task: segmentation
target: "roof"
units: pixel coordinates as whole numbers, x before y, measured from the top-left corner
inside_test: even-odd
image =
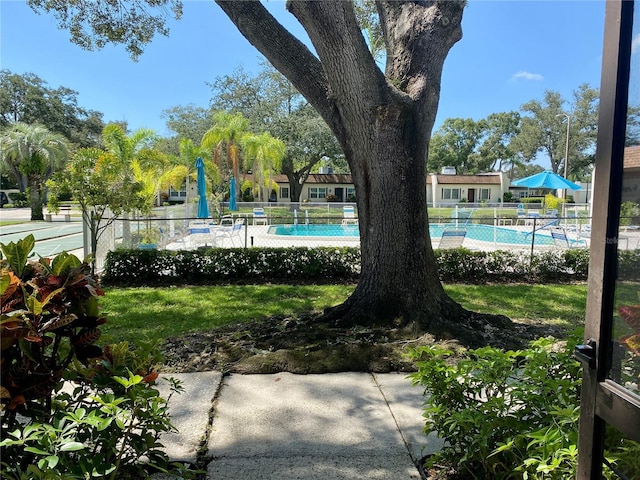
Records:
[[[485,174],[479,175],[445,175],[439,174],[435,175],[438,184],[482,184],[501,185],[501,179],[499,174],[489,175]],[[429,175],[427,181],[429,183],[433,183],[433,175]]]
[[[626,147],[624,153],[624,158],[623,162],[624,168],[640,168],[640,145],[636,146]]]
[[[305,184],[353,184],[352,176],[349,174],[311,174],[305,182]],[[281,174],[272,176],[272,180],[278,183],[288,183],[288,178],[284,175]]]

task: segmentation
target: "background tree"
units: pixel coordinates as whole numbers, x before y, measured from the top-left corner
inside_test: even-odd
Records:
[[[28,186],[29,201],[31,210],[31,220],[44,220],[43,205],[45,182],[50,178],[54,171],[62,166],[68,152],[66,139],[61,135],[50,131],[45,127],[38,125],[29,125],[21,122],[17,122],[3,129],[0,138],[0,157],[3,167]]]
[[[267,131],[260,134],[254,134],[246,136],[241,143],[244,151],[245,167],[253,172],[254,180],[258,193],[259,200],[262,202],[268,201],[272,187],[272,183],[271,178],[272,174],[280,171],[282,159],[285,154],[285,145],[281,140],[273,137]]]
[[[134,180],[141,185],[141,190],[137,193],[141,198],[139,211],[148,216],[155,205],[161,206],[161,191],[170,187],[179,188],[182,184],[188,172],[188,168],[184,165],[177,165],[171,162],[170,158],[161,152],[153,148],[142,148],[132,160],[131,165]]]
[[[138,189],[142,190],[142,185],[138,182],[134,168],[134,163],[141,151],[152,147],[157,138],[155,132],[149,129],[139,129],[129,134],[126,133],[126,129],[121,125],[113,123],[106,126],[103,130],[102,135],[105,148],[111,155],[106,158],[110,161],[101,167],[108,169],[110,175],[114,177],[116,183],[125,186],[135,183]],[[145,200],[143,195],[135,195],[130,198],[123,212],[123,219],[128,220],[129,213],[145,209]],[[127,242],[130,238],[130,225],[128,221],[123,221],[123,237]]]
[[[569,136],[569,156],[568,173],[574,172],[578,174],[592,164],[595,148],[597,122],[598,92],[585,84],[579,87],[573,94],[573,99],[565,112],[566,102],[558,92],[552,91],[546,91],[542,101],[533,100],[522,105],[521,129],[514,143],[526,161],[531,161],[539,154],[543,154],[548,158],[551,170],[556,173],[563,174],[564,169],[566,142],[566,119],[565,114],[571,116],[571,122]]]
[[[208,151],[200,146],[198,141],[196,146],[190,138],[183,138],[180,142],[179,151],[179,155],[172,158],[172,162],[177,165],[181,165],[185,167],[185,174],[184,179],[186,194],[185,203],[187,206],[190,202],[191,182],[197,182],[195,162],[198,157],[206,158]],[[205,162],[205,175],[208,180],[208,183],[214,191],[221,183],[220,172],[217,165],[212,162]]]
[[[515,147],[514,140],[520,132],[520,114],[517,112],[513,112],[496,113],[489,115],[485,121],[484,137],[481,144],[478,149],[478,154],[481,159],[481,165],[488,165],[488,170],[495,171],[502,171],[509,170],[511,166],[520,161],[520,156]]]
[[[305,29],[314,47],[314,52],[288,31],[257,1],[232,2],[219,0],[218,4],[240,31],[296,88],[318,112],[338,139],[349,165],[356,188],[362,261],[360,281],[351,296],[324,317],[346,324],[357,322],[368,324],[398,320],[399,326],[412,323],[415,327],[460,334],[472,314],[448,297],[438,279],[437,268],[428,228],[426,193],[426,166],[428,146],[438,107],[442,69],[449,50],[462,37],[461,22],[465,0],[436,0],[425,2],[380,0],[376,2],[386,52],[384,73],[377,66],[358,23],[352,3],[339,0],[287,2],[286,7]],[[118,31],[121,4],[112,3],[97,17],[86,12],[94,3],[81,0],[68,9],[66,4],[30,0],[30,4],[54,10],[66,27],[76,22],[80,26],[69,29],[76,41],[107,40],[124,42],[133,50],[149,31],[142,22],[131,22]],[[161,8],[168,3],[175,7],[179,2],[140,0],[141,4]],[[136,10],[126,6],[126,14]]]
[[[458,174],[472,174],[487,171],[489,161],[483,161],[478,152],[486,126],[484,120],[476,121],[472,119],[452,118],[444,121],[442,126],[433,134],[429,148],[429,167],[431,171],[438,172],[445,166],[455,167]]]
[[[165,120],[167,128],[176,133],[174,149],[177,145],[178,150],[169,153],[178,154],[179,144],[182,139],[188,139],[194,144],[200,144],[203,136],[211,126],[213,113],[212,109],[208,108],[199,107],[192,105],[176,106],[162,112],[161,117]]]
[[[46,82],[33,73],[27,73],[22,76],[5,69],[0,71],[0,128],[16,122],[21,122],[29,124],[41,124],[52,132],[61,134],[71,143],[79,147],[94,147],[100,145],[101,133],[104,126],[101,113],[91,110],[86,110],[78,105],[77,97],[78,93],[70,89],[63,87],[53,89],[48,86]]]
[[[201,147],[209,152],[214,165],[217,165],[220,170],[229,172],[236,184],[236,190],[239,200],[242,193],[240,187],[240,175],[242,163],[240,148],[241,143],[248,134],[249,121],[240,113],[233,115],[223,111],[220,111],[213,114],[214,124],[204,135],[201,142]],[[223,180],[228,180],[228,177]]]
[[[141,189],[141,185],[131,178],[123,177],[116,166],[118,161],[113,155],[103,150],[95,148],[84,148],[77,151],[66,165],[64,170],[55,173],[47,183],[49,191],[49,209],[56,212],[59,208],[59,198],[63,195],[73,195],[73,199],[77,201],[82,213],[84,223],[91,229],[91,254],[95,255],[99,239],[104,232],[116,219],[119,215],[128,210]]]
[[[286,147],[284,156],[281,163],[281,172],[288,177],[290,200],[294,203],[298,202],[305,183],[310,173],[317,171],[317,165],[322,161],[341,173],[349,173],[348,167],[335,137],[324,121],[295,88],[282,74],[269,65],[263,65],[263,69],[257,76],[251,76],[239,68],[230,76],[219,77],[210,85],[214,94],[211,104],[215,108],[231,112],[239,112],[249,120],[249,129],[254,132],[266,131],[283,141]]]

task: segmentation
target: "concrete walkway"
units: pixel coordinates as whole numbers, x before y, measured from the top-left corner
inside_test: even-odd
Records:
[[[437,438],[425,436],[422,432],[424,421],[422,414],[423,395],[420,387],[414,387],[404,374],[345,373],[314,375],[297,375],[286,373],[267,375],[237,375],[223,376],[215,371],[187,374],[170,374],[182,382],[185,392],[172,398],[170,404],[171,418],[179,433],[165,435],[162,440],[170,459],[196,463],[199,451],[207,464],[207,479],[215,480],[252,479],[421,479],[415,462],[425,455],[440,449],[441,443]],[[161,391],[166,391],[166,383],[160,383]],[[155,479],[170,478],[156,474]]]

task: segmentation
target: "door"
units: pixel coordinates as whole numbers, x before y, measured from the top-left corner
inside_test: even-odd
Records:
[[[344,188],[340,187],[336,187],[334,190],[334,193],[336,197],[338,202],[344,202]]]
[[[467,197],[468,204],[469,203],[475,203],[475,189],[471,188],[468,188]]]
[[[640,53],[632,53],[632,39],[640,34],[638,0],[609,0],[606,5],[604,45],[596,157],[586,322],[584,344],[576,348],[576,357],[583,362],[583,377],[578,448],[578,480],[601,479],[604,471],[608,478],[640,479],[638,459],[640,455],[640,375],[640,266],[636,250],[639,246],[636,227],[640,225],[639,210],[628,203],[622,204],[623,185],[635,176],[640,176],[640,168],[634,169],[630,160],[640,146],[640,127],[628,121],[640,107]],[[632,454],[613,466],[607,459],[607,453],[624,444]],[[640,203],[639,197],[632,203]]]

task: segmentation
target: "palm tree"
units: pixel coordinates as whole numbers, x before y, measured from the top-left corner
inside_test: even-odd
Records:
[[[277,138],[272,137],[267,131],[257,135],[249,135],[244,138],[242,143],[243,149],[247,163],[246,168],[252,170],[259,195],[260,201],[264,201],[264,187],[267,187],[267,191],[271,191],[271,173],[280,171],[286,148],[284,142]]]
[[[225,152],[226,166],[231,172],[238,187],[238,184],[241,164],[240,153],[240,145],[248,133],[249,121],[239,113],[233,115],[223,111],[214,114],[214,126],[204,134],[201,145],[213,154],[213,162],[221,168],[222,166],[222,156]],[[236,192],[240,195],[240,189],[236,188]]]
[[[26,178],[29,192],[31,212],[31,220],[43,220],[43,197],[46,180],[50,178],[54,171],[62,166],[68,151],[67,142],[64,136],[50,131],[45,127],[40,125],[31,125],[21,122],[17,122],[7,127],[0,136],[0,160],[5,167],[12,171],[16,177],[23,174]]]
[[[175,160],[177,164],[187,167],[186,182],[186,189],[187,195],[185,199],[185,205],[189,205],[190,182],[196,178],[195,160],[199,157],[206,157],[207,150],[200,146],[195,146],[190,139],[183,138],[180,142],[180,156]],[[205,173],[211,185],[219,185],[221,181],[219,166],[211,162],[205,163]]]
[[[184,165],[176,165],[171,163],[166,155],[157,150],[149,148],[146,148],[141,150],[131,162],[131,168],[135,180],[141,185],[142,189],[140,195],[143,201],[141,210],[148,214],[154,205],[154,203],[160,199],[160,191],[171,186],[179,188],[188,172],[188,168]]]

